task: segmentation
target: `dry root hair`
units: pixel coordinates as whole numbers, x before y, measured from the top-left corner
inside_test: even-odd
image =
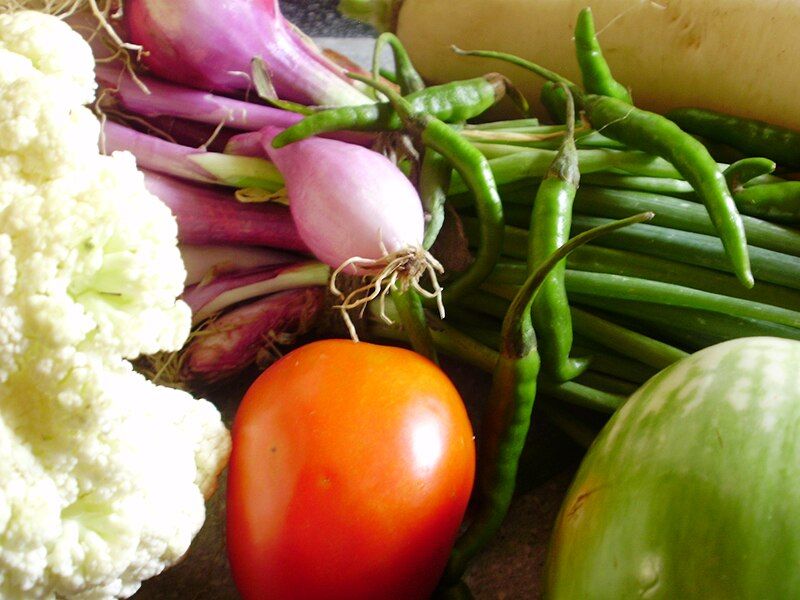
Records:
[[[368,304],[374,300],[378,300],[380,318],[388,324],[394,323],[386,313],[385,297],[393,290],[399,289],[402,293],[412,288],[425,297],[436,301],[440,316],[444,319],[444,307],[442,301],[442,288],[438,281],[438,274],[445,272],[438,260],[422,247],[408,247],[389,254],[384,247],[384,256],[378,259],[355,257],[348,259],[333,272],[330,282],[330,291],[343,301],[334,307],[339,309],[352,339],[358,341],[356,329],[348,311],[354,309],[360,309],[359,316],[363,316]],[[357,267],[365,284],[346,294],[336,286],[337,277],[346,269],[352,266]],[[426,273],[429,277],[433,291],[426,289],[420,284],[420,280]]]

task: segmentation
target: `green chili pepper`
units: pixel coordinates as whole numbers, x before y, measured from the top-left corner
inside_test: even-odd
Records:
[[[565,123],[567,118],[566,113],[566,97],[565,92],[559,84],[551,81],[546,81],[542,86],[540,92],[540,101],[546,110],[552,120],[556,123]]]
[[[587,7],[579,12],[574,34],[577,58],[582,75],[584,88],[589,94],[596,94],[616,98],[631,105],[632,99],[628,89],[614,79],[609,67],[604,57],[596,36],[596,32],[591,9]]]
[[[661,156],[673,164],[694,189],[703,202],[733,266],[735,274],[746,287],[753,287],[754,281],[751,270],[746,237],[743,224],[724,177],[717,168],[717,164],[699,141],[680,130],[678,126],[658,114],[634,109],[625,103],[614,98],[587,96],[585,107],[590,122],[607,136],[639,149]]]
[[[536,269],[523,284],[505,316],[502,328],[502,343],[493,374],[492,388],[483,413],[477,473],[474,494],[476,506],[474,515],[466,530],[457,540],[444,575],[444,582],[453,582],[459,579],[470,561],[497,531],[506,514],[513,495],[519,458],[529,427],[540,363],[535,334],[531,318],[531,311],[536,293],[548,275],[572,250],[604,234],[628,225],[652,218],[652,213],[645,213],[577,236],[562,246]]]
[[[441,154],[432,149],[426,149],[423,156],[419,178],[419,191],[423,209],[426,215],[426,222],[423,240],[423,247],[428,250],[436,240],[445,218],[444,209],[452,171],[450,164]]]
[[[742,189],[734,194],[734,201],[741,212],[750,215],[773,221],[794,225],[800,225],[800,181],[786,181],[784,182],[750,186]]]
[[[567,85],[583,109],[592,126],[608,137],[624,143],[629,146],[661,157],[672,163],[684,179],[689,182],[705,205],[708,212],[738,278],[747,287],[752,287],[754,283],[743,224],[726,182],[716,163],[701,142],[683,131],[673,122],[658,114],[642,110],[616,98],[583,93],[575,84],[563,77],[534,63],[509,54],[491,51],[464,51],[456,49],[459,54],[504,60],[533,72],[547,79]]]
[[[737,161],[727,167],[723,172],[729,188],[734,194],[742,189],[746,183],[758,177],[772,173],[776,167],[776,163],[770,159],[758,157],[749,157]]]
[[[405,98],[410,104],[414,113],[428,113],[447,122],[458,122],[465,121],[482,113],[505,95],[507,88],[507,78],[496,73],[490,73],[481,77],[434,86],[410,94]],[[402,120],[388,101],[370,104],[333,108],[312,114],[281,132],[273,141],[273,147],[279,148],[293,142],[322,133],[343,130],[370,131],[388,131],[401,129],[403,125]]]
[[[694,108],[683,108],[669,111],[665,116],[676,123],[683,130],[710,140],[728,145],[750,156],[761,156],[774,160],[780,165],[790,167],[800,167],[800,132],[761,121],[733,116],[709,110]]]
[[[355,79],[373,86],[389,98],[394,109],[403,122],[418,136],[425,147],[444,156],[461,176],[473,193],[480,226],[480,243],[474,260],[467,269],[455,279],[446,284],[442,297],[445,302],[453,300],[477,287],[491,272],[501,252],[503,233],[503,215],[502,206],[488,162],[480,152],[448,125],[432,115],[415,110],[413,105],[388,86],[357,74],[349,74]]]
[[[399,38],[391,32],[384,32],[376,39],[373,53],[372,74],[374,79],[378,79],[380,75],[380,55],[385,43],[391,47],[395,66],[395,79],[400,88],[401,93],[405,95],[425,89],[425,83],[414,67],[406,50]]]
[[[530,233],[528,239],[528,272],[532,274],[543,261],[568,240],[571,224],[573,202],[579,183],[580,176],[574,137],[574,102],[566,89],[567,98],[567,132],[556,157],[538,188],[530,218]],[[550,376],[559,381],[571,380],[585,370],[589,364],[586,359],[569,358],[572,345],[572,326],[566,290],[564,283],[565,261],[554,268],[542,285],[541,290],[533,304],[533,322],[539,338],[543,365]]]

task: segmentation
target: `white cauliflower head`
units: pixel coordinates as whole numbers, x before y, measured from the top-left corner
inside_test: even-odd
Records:
[[[178,249],[176,224],[168,209],[147,191],[130,155],[101,156],[98,151],[99,122],[84,105],[93,98],[93,60],[87,44],[59,19],[31,11],[0,15],[0,482],[0,599],[108,598],[128,597],[142,582],[182,557],[204,519],[204,496],[210,493],[230,451],[230,439],[217,410],[208,402],[196,400],[184,392],[156,386],[133,371],[126,358],[181,347],[189,332],[191,312],[175,298],[181,293],[185,274]]]

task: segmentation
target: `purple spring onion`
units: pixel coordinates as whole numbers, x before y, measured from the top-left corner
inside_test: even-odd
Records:
[[[295,256],[289,253],[262,247],[234,246],[215,244],[196,245],[188,244],[180,244],[179,248],[187,273],[184,285],[189,286],[203,282],[207,282],[223,274],[233,273],[289,263],[299,259]]]
[[[316,257],[336,269],[331,282],[331,290],[343,296],[341,309],[352,336],[357,338],[346,310],[361,306],[377,298],[382,302],[386,294],[398,284],[402,290],[412,286],[425,296],[440,298],[441,289],[436,281],[436,271],[441,271],[441,265],[422,247],[424,217],[419,196],[408,178],[385,156],[362,147],[334,140],[311,138],[275,150],[270,143],[280,129],[268,127],[262,130],[264,149],[284,176],[292,215],[300,236]],[[353,275],[372,276],[369,283],[345,296],[335,286],[336,276],[342,272]],[[419,286],[419,280],[427,272],[434,284],[434,293]]]
[[[230,306],[258,297],[290,289],[326,285],[330,275],[330,267],[316,261],[307,261],[296,263],[289,263],[235,273],[222,274],[206,282],[202,282],[185,289],[182,298],[191,308],[193,324],[199,323],[216,314]]]
[[[223,192],[213,188],[189,184],[164,175],[145,171],[145,184],[148,190],[164,202],[171,210],[177,221],[179,242],[186,244],[218,244],[263,246],[308,254],[308,249],[298,233],[288,208],[274,203],[244,203],[237,201],[232,193]]]
[[[135,155],[138,167],[201,183],[216,184],[239,188],[256,188],[274,192],[283,187],[283,178],[274,165],[262,158],[228,155],[179,145],[107,120],[103,126],[102,147],[104,152],[109,154],[115,151],[128,151]]]
[[[259,131],[238,134],[230,138],[227,142],[224,151],[227,154],[243,156],[260,157],[265,157],[265,151],[262,142],[263,134]]]
[[[282,291],[242,305],[206,322],[205,326],[192,337],[182,353],[181,364],[181,378],[210,382],[218,381],[240,372],[254,362],[267,363],[266,358],[275,358],[277,345],[293,343],[296,337],[309,331],[324,310],[324,288],[317,286]]]
[[[124,16],[129,41],[144,48],[143,62],[152,72],[166,79],[198,88],[228,93],[252,91],[251,62],[255,56],[263,59],[268,66],[272,83],[280,98],[302,103],[320,105],[351,105],[369,103],[370,99],[356,88],[346,76],[344,70],[322,54],[307,37],[283,17],[277,0],[126,0]]]
[[[236,135],[239,131],[224,127],[218,127],[175,117],[164,116],[152,117],[141,117],[129,113],[124,115],[124,118],[134,118],[140,122],[144,131],[154,133],[163,138],[180,145],[198,149],[204,149],[210,152],[223,152],[228,140]]]
[[[244,131],[257,131],[266,126],[289,127],[302,119],[304,115],[252,102],[247,102],[171,83],[152,77],[137,75],[138,84],[125,68],[99,64],[96,69],[96,78],[103,88],[106,97],[112,96],[126,110],[143,117],[173,117],[206,124],[214,127],[223,125],[227,128]],[[325,136],[365,145],[372,144],[376,136],[367,132],[331,132]]]

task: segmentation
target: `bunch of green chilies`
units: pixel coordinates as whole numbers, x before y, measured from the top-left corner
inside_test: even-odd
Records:
[[[409,341],[416,350],[436,360],[437,351],[453,355],[493,374],[493,387],[483,409],[474,511],[455,548],[442,583],[443,589],[456,585],[470,560],[498,530],[513,496],[517,467],[538,392],[542,410],[576,440],[587,445],[597,432],[582,410],[612,413],[649,377],[695,350],[734,337],[769,335],[800,340],[800,230],[800,183],[773,176],[776,166],[800,167],[800,135],[776,127],[690,108],[662,116],[635,108],[628,90],[612,76],[596,38],[591,11],[581,11],[574,32],[583,88],[543,67],[510,55],[489,51],[456,51],[460,54],[506,60],[548,79],[542,90],[542,102],[558,125],[542,125],[530,118],[473,125],[444,123],[475,112],[468,107],[490,101],[486,93],[472,98],[470,82],[447,84],[452,106],[442,106],[442,85],[434,109],[424,101],[426,90],[398,39],[389,33],[379,38],[375,54],[387,42],[394,52],[395,72],[383,74],[398,84],[399,92],[379,80],[377,65],[371,78],[353,75],[386,97],[380,113],[361,114],[348,107],[316,113],[276,137],[276,146],[336,129],[405,130],[421,151],[419,187],[428,220],[424,244],[428,249],[438,237],[447,204],[457,209],[476,259],[444,292],[447,320],[434,317],[414,290],[392,293],[400,328],[375,323],[373,335]],[[719,164],[710,151],[736,156],[729,164]],[[517,105],[527,110],[520,96],[504,81]],[[575,119],[578,106],[585,121]]]

